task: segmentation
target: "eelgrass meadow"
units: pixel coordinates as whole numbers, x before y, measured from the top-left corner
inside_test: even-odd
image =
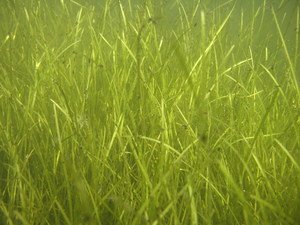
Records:
[[[296,0],[228,0],[212,1],[206,0],[142,1],[126,0],[1,0],[0,11],[0,217],[0,224],[49,225],[97,224],[160,225],[198,224],[251,225],[300,224],[300,115],[299,66],[300,2]]]

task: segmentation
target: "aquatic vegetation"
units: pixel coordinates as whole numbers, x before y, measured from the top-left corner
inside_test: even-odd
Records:
[[[0,9],[0,143],[0,224],[165,224],[299,224],[300,196],[300,127],[299,56],[300,6],[298,0],[262,1],[223,0],[219,1],[179,0],[175,1],[59,0],[31,0],[19,1],[3,0]]]

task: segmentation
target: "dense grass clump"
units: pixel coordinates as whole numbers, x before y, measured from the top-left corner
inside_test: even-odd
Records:
[[[0,9],[0,224],[69,224],[147,224],[151,225],[196,224],[242,224],[246,225],[279,224],[298,224],[300,220],[300,123],[299,58],[300,6],[297,0],[267,1],[219,1],[179,0],[175,1],[59,0],[2,0]]]

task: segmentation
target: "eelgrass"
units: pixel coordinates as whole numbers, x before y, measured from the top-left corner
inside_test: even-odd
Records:
[[[299,3],[295,1],[217,1],[185,1],[163,2],[105,1],[101,2],[64,0],[58,1],[2,1],[0,11],[1,22],[0,29],[0,120],[1,124],[0,139],[0,224],[228,224],[299,224],[300,197],[299,192],[300,159],[299,152],[300,135],[299,86]]]

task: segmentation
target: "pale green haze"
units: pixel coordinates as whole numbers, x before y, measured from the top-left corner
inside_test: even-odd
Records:
[[[0,225],[269,225],[300,225],[300,0],[0,0]]]

